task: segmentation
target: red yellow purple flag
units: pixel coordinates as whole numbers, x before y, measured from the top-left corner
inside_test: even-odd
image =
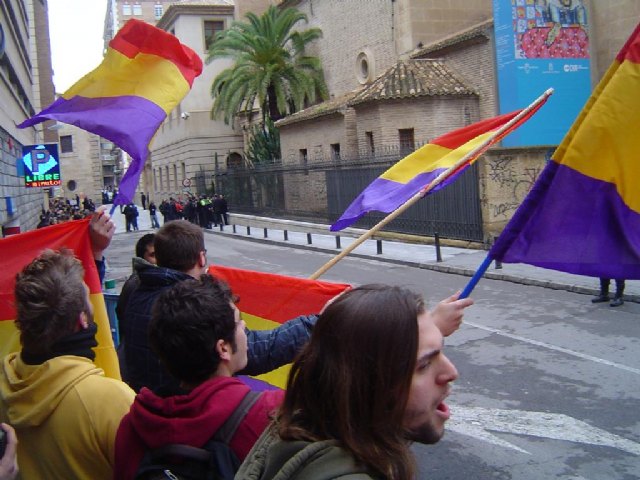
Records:
[[[118,361],[114,346],[99,277],[91,249],[89,234],[89,218],[60,224],[7,237],[0,240],[0,250],[2,254],[2,268],[0,272],[0,358],[12,352],[20,350],[19,333],[14,323],[16,312],[14,298],[15,277],[24,267],[46,249],[57,250],[61,248],[71,249],[82,262],[85,272],[84,280],[90,290],[90,296],[94,311],[94,319],[98,328],[96,337],[98,345],[94,350],[96,354],[95,364],[102,368],[107,376],[120,379],[120,373]]]
[[[50,119],[74,125],[112,141],[132,157],[132,161],[119,186],[119,194],[114,203],[128,203],[132,199],[149,152],[149,145],[154,135],[171,110],[181,101],[190,90],[194,80],[202,71],[202,61],[194,51],[181,43],[175,36],[147,23],[131,18],[110,42],[103,61],[96,69],[87,74],[66,91],[55,102],[39,113],[17,126],[21,129]]]
[[[319,313],[326,302],[351,286],[342,284],[298,278],[221,266],[210,266],[208,273],[227,282],[234,293],[240,297],[239,307],[242,313],[242,317],[248,327],[254,330],[263,330],[272,329],[297,316]],[[285,388],[289,369],[288,365],[277,370],[255,377],[279,388]]]
[[[516,212],[489,254],[491,258],[508,263],[525,263],[576,274],[621,279],[640,279],[640,189],[637,182],[640,177],[640,55],[640,23],[619,53],[540,176],[530,193]]]
[[[453,169],[449,175],[427,193],[431,194],[440,190],[456,180],[463,171],[488,149],[526,121],[547,101],[547,93],[527,109],[520,110],[484,120],[452,131],[438,137],[401,160],[387,170],[362,191],[353,201],[337,221],[330,227],[330,231],[339,231],[351,225],[368,212],[373,210],[389,213],[394,211],[407,202],[415,195],[440,177],[443,173]],[[457,167],[458,162],[464,163]]]

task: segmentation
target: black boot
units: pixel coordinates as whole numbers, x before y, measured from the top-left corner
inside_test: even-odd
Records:
[[[620,306],[624,304],[624,301],[621,295],[620,297],[616,296],[610,303],[611,308],[612,307],[616,307]]]
[[[609,295],[609,291],[610,279],[600,278],[600,294],[592,299],[592,303],[599,303],[608,302],[610,299]]]
[[[625,287],[625,279],[616,279],[616,292],[614,298],[609,305],[612,307],[616,307],[620,306],[624,303],[623,298],[624,291]]]
[[[594,303],[601,303],[608,302],[610,299],[609,295],[606,293],[601,292],[599,295],[593,298],[592,298],[591,302]]]

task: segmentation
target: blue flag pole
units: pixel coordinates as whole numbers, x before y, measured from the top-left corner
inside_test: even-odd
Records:
[[[472,277],[460,295],[458,299],[463,299],[468,297],[471,293],[490,265],[493,260],[493,258],[488,254]]]

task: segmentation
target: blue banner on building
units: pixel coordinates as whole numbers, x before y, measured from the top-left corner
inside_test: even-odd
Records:
[[[554,88],[554,94],[543,108],[526,123],[503,140],[503,145],[509,147],[559,144],[572,124],[591,93],[591,84],[588,18],[584,0],[493,0],[499,107],[500,113],[505,113],[525,107],[550,87]]]
[[[29,145],[23,147],[23,155],[22,160],[24,168],[25,187],[48,187],[61,185],[60,167],[58,153],[58,148],[57,144],[41,144],[37,145]]]

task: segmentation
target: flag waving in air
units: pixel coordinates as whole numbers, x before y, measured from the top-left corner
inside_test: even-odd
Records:
[[[640,134],[640,25],[638,25],[589,99],[577,119],[545,168],[530,193],[516,212],[489,254],[491,258],[509,263],[524,263],[575,274],[622,279],[640,279]]]
[[[170,112],[185,96],[190,90],[194,80],[202,71],[202,61],[194,51],[179,42],[175,36],[144,22],[130,19],[110,42],[103,62],[94,70],[79,80],[51,105],[18,126],[25,128],[49,119],[71,124],[112,141],[132,157],[132,162],[120,183],[119,190],[120,194],[115,203],[127,203],[132,199],[149,152],[149,145],[156,131]]]
[[[20,350],[19,334],[14,322],[16,315],[14,297],[15,277],[22,269],[46,249],[57,250],[63,248],[71,249],[82,263],[85,273],[84,280],[90,291],[90,297],[94,311],[94,320],[98,327],[96,338],[98,345],[94,350],[96,354],[95,363],[110,377],[120,379],[120,372],[98,274],[92,252],[89,235],[89,218],[60,224],[7,237],[0,240],[0,250],[2,254],[2,268],[0,272],[0,359],[12,352]]]
[[[351,286],[345,284],[341,284],[297,278],[273,274],[220,266],[210,266],[208,273],[227,282],[234,294],[240,297],[238,307],[242,313],[242,318],[251,330],[264,330],[276,328],[281,324],[297,316],[315,314],[319,313],[328,300],[332,298]],[[275,387],[285,388],[289,370],[289,366],[284,366],[272,372],[255,377]],[[252,388],[262,388],[256,384],[252,384]]]
[[[354,200],[343,214],[331,227],[330,231],[340,231],[355,222],[366,213],[373,210],[389,213],[394,211],[430,184],[445,172],[454,167],[454,171],[428,192],[431,193],[440,190],[452,182],[487,149],[523,123],[541,107],[549,96],[550,92],[526,111],[521,110],[487,119],[453,131],[438,137],[401,160],[376,179]],[[465,159],[462,165],[456,168],[456,164]]]

